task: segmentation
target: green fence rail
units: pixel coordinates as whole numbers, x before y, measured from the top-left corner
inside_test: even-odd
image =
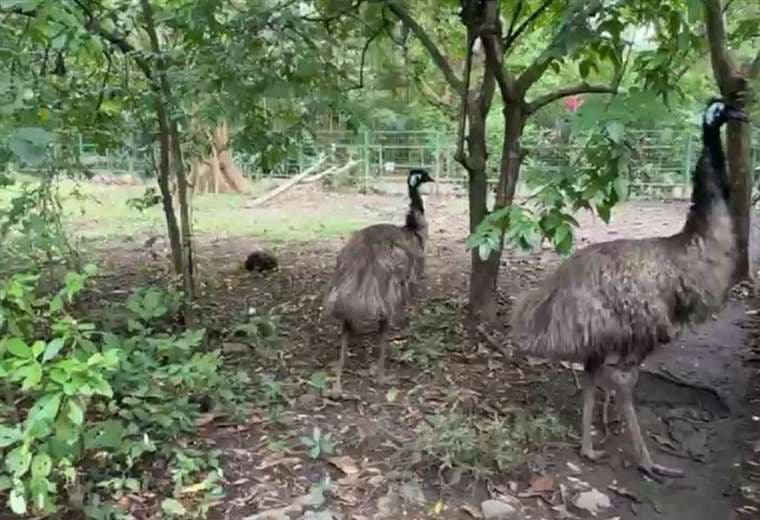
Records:
[[[261,171],[257,154],[234,153],[235,162],[249,175],[256,178],[275,177],[289,177],[309,167],[321,153],[327,154],[335,162],[343,162],[353,158],[360,160],[361,167],[352,170],[356,183],[366,187],[380,181],[401,180],[409,168],[421,167],[429,170],[439,182],[466,185],[466,173],[453,158],[457,139],[451,133],[423,131],[366,131],[358,132],[338,131],[317,132],[306,139],[297,141],[284,161],[268,172]],[[679,198],[687,196],[690,190],[690,172],[702,147],[694,133],[666,129],[653,131],[631,131],[628,136],[634,147],[630,168],[632,196],[661,196]],[[524,138],[521,145],[529,151],[524,166],[524,178],[530,178],[532,171],[547,175],[571,163],[582,152],[583,144],[577,135],[570,143],[552,142],[545,138],[539,139]],[[82,163],[95,172],[125,173],[140,176],[150,169],[149,163],[134,150],[127,148],[98,153],[94,145],[79,141],[79,150]],[[760,132],[758,127],[753,134],[753,161],[756,177],[760,177]],[[489,172],[491,180],[496,181],[495,163]]]

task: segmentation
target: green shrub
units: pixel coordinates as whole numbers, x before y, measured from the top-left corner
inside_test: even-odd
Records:
[[[5,495],[10,510],[17,514],[47,515],[61,508],[61,498],[68,496],[69,506],[82,508],[90,517],[106,517],[121,496],[147,491],[173,494],[162,505],[165,514],[205,513],[211,499],[221,492],[217,480],[218,464],[215,454],[193,449],[187,442],[201,411],[201,403],[211,395],[224,406],[233,402],[229,376],[222,374],[222,359],[217,351],[204,351],[204,330],[173,331],[167,324],[179,304],[178,297],[154,289],[134,291],[125,305],[125,326],[105,331],[96,324],[77,319],[69,309],[95,272],[94,266],[87,266],[82,273],[67,273],[62,289],[48,298],[36,296],[38,277],[33,274],[16,274],[0,283],[0,376],[4,383],[6,400],[0,432],[0,493]],[[166,462],[173,482],[151,479],[145,466],[148,454]]]

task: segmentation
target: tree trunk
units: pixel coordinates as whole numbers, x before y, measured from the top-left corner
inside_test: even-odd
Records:
[[[751,279],[751,266],[749,242],[750,241],[752,197],[751,139],[751,125],[747,123],[733,122],[728,123],[726,134],[727,138],[727,158],[730,175],[731,191],[730,207],[737,241],[737,249],[738,255],[735,276],[735,282]]]
[[[750,124],[731,120],[727,126],[727,156],[731,193],[730,207],[737,244],[737,262],[734,275],[734,282],[751,279],[751,263],[749,247],[752,184]],[[722,0],[704,0],[705,23],[714,77],[723,97],[729,99],[739,107],[746,110],[746,93],[748,89],[748,83],[745,75],[752,77],[755,72],[754,63],[745,70],[738,67],[728,45],[728,39],[725,24],[723,4]],[[760,52],[755,60],[760,64]]]
[[[172,227],[176,228],[176,217],[172,211],[171,217],[167,212],[167,222],[170,228],[170,238],[176,273],[181,276],[185,293],[183,301],[183,313],[186,326],[190,327],[193,323],[192,301],[194,297],[193,263],[191,226],[187,196],[188,190],[177,123],[175,119],[169,118],[167,109],[170,105],[172,97],[171,89],[166,72],[167,67],[160,48],[151,4],[149,0],[141,0],[141,4],[145,25],[151,44],[151,49],[156,57],[156,66],[157,78],[154,85],[157,95],[157,115],[159,123],[159,135],[161,146],[161,162],[162,176],[166,185],[161,187],[166,212],[167,205],[166,200],[171,201],[171,191],[168,186],[169,172],[172,166],[176,177],[179,203],[180,225],[178,237],[172,237]],[[179,245],[174,242],[179,240]]]
[[[470,233],[474,232],[478,226],[488,214],[487,204],[488,190],[488,181],[486,169],[486,158],[487,160],[485,118],[478,103],[472,100],[468,109],[469,131],[467,141],[468,153]],[[470,315],[477,322],[495,320],[497,308],[496,301],[496,279],[498,275],[498,266],[500,255],[496,253],[491,254],[487,260],[482,260],[475,247],[471,252],[471,265],[469,289],[469,297]]]
[[[156,111],[159,129],[159,152],[160,156],[157,179],[162,197],[162,205],[165,217],[171,250],[174,270],[176,275],[180,276],[182,272],[182,251],[179,227],[174,209],[172,191],[170,184],[171,173],[170,160],[170,136],[167,112],[162,98],[157,95],[156,104]]]

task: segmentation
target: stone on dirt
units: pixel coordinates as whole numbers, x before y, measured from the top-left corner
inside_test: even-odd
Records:
[[[523,520],[524,516],[516,508],[511,505],[499,500],[492,499],[481,502],[481,511],[485,520]]]

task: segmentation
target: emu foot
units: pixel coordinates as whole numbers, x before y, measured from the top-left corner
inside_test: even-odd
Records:
[[[594,450],[593,448],[589,448],[585,449],[583,448],[580,450],[581,456],[593,462],[598,462],[602,460],[608,456],[608,453],[604,450]]]
[[[685,476],[685,472],[682,470],[652,463],[653,464],[639,464],[638,469],[652,479],[660,483],[667,477],[672,478],[680,478]]]

